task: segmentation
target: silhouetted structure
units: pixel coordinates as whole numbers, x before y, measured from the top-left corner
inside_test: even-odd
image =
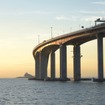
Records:
[[[104,81],[103,72],[103,37],[105,37],[105,24],[101,24],[93,27],[88,28],[77,31],[53,38],[49,40],[47,40],[39,44],[35,47],[33,51],[33,55],[35,59],[35,78],[38,80],[47,80],[47,72],[48,60],[50,56],[51,58],[51,80],[54,80],[56,76],[55,75],[55,65],[56,67],[55,58],[55,51],[58,49],[60,49],[60,79],[58,80],[68,80],[67,77],[67,51],[66,47],[67,45],[71,45],[74,46],[73,50],[73,54],[74,54],[73,58],[74,64],[73,62],[74,72],[74,81],[78,81],[82,80],[81,77],[81,45],[87,42],[92,40],[97,39],[97,48],[98,56],[97,54],[98,62],[98,77],[97,81],[101,81],[100,82]]]

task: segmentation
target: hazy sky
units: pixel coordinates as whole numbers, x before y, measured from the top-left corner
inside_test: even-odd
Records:
[[[0,0],[0,77],[12,77],[21,76],[26,72],[28,72],[34,75],[34,60],[32,55],[32,51],[34,47],[38,44],[38,34],[40,37],[40,42],[47,39],[51,38],[51,32],[50,28],[53,27],[53,37],[55,37],[59,35],[80,29],[82,25],[85,27],[89,27],[93,25],[94,25],[94,21],[98,18],[104,19],[105,17],[105,0]],[[93,41],[82,45],[82,54],[84,55],[82,61],[82,65],[83,75],[87,75],[89,69],[92,75],[97,71],[96,62],[97,59],[96,54],[96,41]],[[89,61],[86,60],[89,55]],[[72,61],[72,54],[70,56]],[[93,66],[90,65],[92,64]]]

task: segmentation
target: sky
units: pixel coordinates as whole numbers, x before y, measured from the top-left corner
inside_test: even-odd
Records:
[[[51,28],[52,26],[53,37],[54,37],[67,33],[75,31],[81,29],[81,26],[87,27],[94,26],[94,21],[98,18],[105,19],[105,1],[103,0],[0,0],[0,78],[12,78],[20,76],[22,76],[27,72],[33,75],[35,75],[35,62],[33,57],[32,52],[35,46],[39,43],[43,42],[43,40],[46,40],[51,38]],[[85,76],[97,76],[97,41],[95,40],[82,45],[81,46],[81,53],[83,56],[81,60],[81,64],[82,75]],[[68,46],[68,58],[70,58],[68,61],[68,75],[71,76],[73,75],[73,67],[72,50],[72,46]],[[57,71],[60,67],[56,67]],[[59,64],[59,61],[57,61],[57,64]]]

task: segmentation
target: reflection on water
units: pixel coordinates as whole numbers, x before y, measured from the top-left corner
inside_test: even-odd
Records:
[[[29,81],[26,79],[0,79],[0,105],[105,105],[105,83],[101,83],[85,82],[57,82],[39,81]]]

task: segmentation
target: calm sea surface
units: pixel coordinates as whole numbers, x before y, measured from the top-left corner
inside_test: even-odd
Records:
[[[90,81],[91,82],[57,82],[39,81],[30,81],[26,79],[0,79],[0,105],[105,105],[105,83],[94,83]]]

